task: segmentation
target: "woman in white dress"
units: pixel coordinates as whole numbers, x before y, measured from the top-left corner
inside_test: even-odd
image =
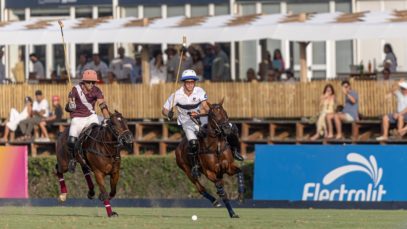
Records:
[[[30,117],[32,112],[32,107],[33,101],[31,97],[27,96],[26,98],[25,96],[25,106],[22,112],[18,112],[15,108],[12,108],[10,112],[10,116],[7,123],[6,122],[5,130],[3,138],[0,139],[1,142],[8,142],[8,138],[10,131],[15,132],[18,126],[18,125],[21,121],[26,119]]]

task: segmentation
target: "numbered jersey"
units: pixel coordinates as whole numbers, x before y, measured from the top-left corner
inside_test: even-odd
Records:
[[[168,98],[164,105],[164,109],[171,110],[172,100],[173,102],[174,95],[175,93],[175,99],[173,105],[177,107],[178,113],[178,124],[180,124],[181,125],[190,120],[188,113],[193,111],[197,112],[201,107],[201,103],[206,100],[207,100],[207,96],[205,91],[202,88],[198,87],[194,87],[194,89],[191,95],[186,95],[182,86],[180,89],[179,89]]]

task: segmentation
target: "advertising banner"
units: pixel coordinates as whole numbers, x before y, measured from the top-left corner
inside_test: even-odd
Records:
[[[254,178],[254,200],[261,200],[317,201],[369,201],[373,202],[388,201],[407,201],[407,147],[399,145],[386,146],[372,145],[256,145],[256,152]]]
[[[0,198],[28,198],[28,154],[26,146],[7,146],[5,147],[1,146],[0,149]]]

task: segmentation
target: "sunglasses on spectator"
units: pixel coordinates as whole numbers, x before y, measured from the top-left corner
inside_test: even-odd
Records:
[[[94,81],[84,81],[84,83],[89,84],[95,85],[97,83]]]

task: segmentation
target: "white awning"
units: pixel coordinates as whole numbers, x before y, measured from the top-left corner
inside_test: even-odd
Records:
[[[227,15],[220,16],[188,18],[182,17],[173,17],[162,19],[138,19],[133,17],[117,19],[84,19],[64,20],[64,34],[66,43],[111,43],[115,42],[142,43],[150,44],[163,43],[175,44],[180,43],[182,36],[186,36],[189,43],[221,42],[240,41],[260,39],[281,39],[295,41],[314,41],[337,40],[370,39],[407,38],[407,13],[403,11],[365,12],[351,14],[335,13],[308,14],[286,15],[281,14],[265,15],[251,15],[239,17]],[[0,23],[0,45],[11,44],[54,44],[61,43],[60,29],[57,21],[47,21],[36,19],[31,20]]]

